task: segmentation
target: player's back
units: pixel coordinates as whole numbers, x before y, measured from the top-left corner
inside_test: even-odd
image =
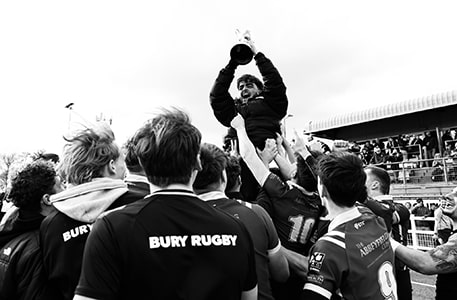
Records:
[[[394,256],[390,244],[389,235],[381,218],[369,213],[352,210],[353,214],[347,217],[345,221],[335,226],[330,225],[330,231],[317,241],[311,252],[309,267],[308,282],[305,288],[326,296],[340,292],[345,299],[352,300],[371,299],[369,300],[397,299],[396,282],[394,276]]]

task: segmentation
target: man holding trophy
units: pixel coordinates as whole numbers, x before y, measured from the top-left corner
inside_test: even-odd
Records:
[[[246,130],[251,141],[258,149],[263,150],[265,146],[265,140],[269,138],[276,139],[280,129],[280,122],[287,115],[288,101],[286,94],[286,88],[278,71],[267,57],[256,49],[249,31],[241,33],[237,31],[238,39],[237,43],[231,50],[229,64],[220,71],[210,93],[210,103],[216,118],[222,125],[229,127],[232,119],[239,113],[245,120]],[[237,81],[237,87],[240,93],[239,97],[233,98],[228,91],[234,78],[235,71],[239,65],[247,65],[250,61],[254,59],[264,82],[250,74],[242,75]],[[259,188],[257,182],[243,162],[242,163],[242,181],[241,192],[245,201],[254,202]],[[230,128],[226,138],[236,140],[236,131]]]

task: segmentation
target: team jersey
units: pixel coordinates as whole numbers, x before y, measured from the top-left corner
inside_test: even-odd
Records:
[[[307,282],[304,287],[305,292],[311,291],[329,299],[335,294],[339,294],[346,300],[372,300],[397,299],[397,288],[394,273],[394,255],[390,243],[389,234],[383,221],[365,208],[354,208],[334,218],[329,226],[329,232],[319,239],[311,250]]]
[[[261,206],[240,200],[230,199],[223,197],[223,193],[211,192],[198,196],[212,206],[222,210],[239,219],[246,227],[251,236],[254,244],[256,261],[256,266],[258,281],[258,299],[273,299],[270,283],[269,260],[269,256],[279,251],[281,246],[276,230],[270,217],[266,211]]]
[[[285,183],[276,175],[271,173],[266,180],[263,186],[266,197],[259,196],[258,202],[271,216],[282,245],[288,249],[307,256],[311,244],[310,239],[315,229],[315,225],[319,218],[322,209],[320,197],[315,192],[311,195],[305,194],[302,188],[290,182]]]
[[[252,241],[245,227],[240,221],[226,213],[212,207],[198,198],[191,191],[177,190],[161,190],[144,199],[109,214],[96,222],[86,244],[81,275],[75,294],[98,299],[240,299],[242,292],[251,290],[257,286],[254,252]]]

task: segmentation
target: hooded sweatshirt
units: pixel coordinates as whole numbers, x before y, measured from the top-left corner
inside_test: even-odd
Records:
[[[82,259],[85,243],[95,221],[107,211],[121,207],[138,199],[129,195],[125,181],[108,178],[97,178],[90,182],[70,187],[66,190],[51,197],[51,201],[57,210],[45,218],[41,225],[40,234],[42,242],[42,247],[44,266],[47,273],[49,285],[56,288],[55,293],[60,295],[58,299],[72,299],[77,285],[81,269]]]

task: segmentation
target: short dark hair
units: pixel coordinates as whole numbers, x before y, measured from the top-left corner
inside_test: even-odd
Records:
[[[390,177],[388,173],[385,169],[373,165],[369,165],[364,168],[370,173],[370,174],[376,178],[376,179],[380,184],[380,190],[379,188],[380,193],[384,195],[388,195],[390,191]]]
[[[310,165],[307,161],[306,162],[300,154],[296,156],[297,165],[297,169],[295,177],[297,184],[302,187],[306,190],[310,192],[317,191],[317,171],[315,165]],[[316,163],[323,154],[317,151],[311,150],[310,153],[313,158]]]
[[[125,151],[125,162],[127,169],[131,172],[138,173],[143,171],[136,153],[136,144],[138,141],[138,136],[135,135],[127,140],[123,146],[123,148]]]
[[[42,197],[46,194],[54,194],[54,186],[56,182],[56,172],[54,166],[50,162],[43,160],[38,160],[32,162],[23,169],[12,179],[11,188],[9,195],[9,197],[16,207],[24,210],[39,211]]]
[[[367,199],[367,191],[365,186],[366,176],[361,159],[354,154],[344,151],[338,151],[322,156],[318,163],[318,175],[322,183],[327,190],[332,200],[339,206],[348,207],[352,207],[356,201],[363,202]]]
[[[200,153],[200,157],[201,165],[202,169],[199,171],[193,184],[193,188],[197,190],[201,190],[207,188],[213,184],[219,182],[223,177],[223,172],[226,168],[227,164],[227,156],[221,149],[216,146],[212,144],[205,143],[201,146]]]
[[[250,83],[254,83],[257,87],[259,90],[263,90],[263,84],[261,80],[254,76],[249,74],[245,74],[238,78],[237,83],[237,89],[239,89],[239,86],[241,82]]]
[[[228,155],[227,160],[226,172],[227,174],[227,180],[226,191],[230,191],[235,187],[237,183],[237,179],[241,176],[241,166],[239,160],[239,158],[232,155]]]
[[[135,133],[139,136],[136,148],[136,153],[142,167],[151,183],[160,187],[164,187],[174,183],[179,183],[184,184],[188,183],[194,170],[199,167],[198,160],[198,155],[200,150],[201,134],[199,130],[191,124],[189,116],[184,112],[176,108],[169,110],[163,109],[162,113],[150,120]]]

